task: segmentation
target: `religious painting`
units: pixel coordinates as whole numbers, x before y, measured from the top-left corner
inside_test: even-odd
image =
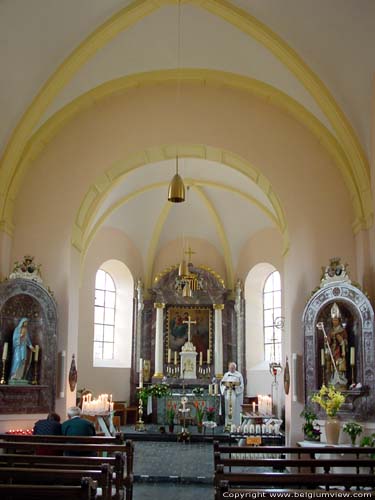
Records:
[[[172,353],[181,351],[181,347],[188,341],[188,324],[190,317],[190,329],[191,341],[195,347],[197,352],[202,352],[204,361],[207,358],[207,349],[212,349],[212,309],[209,307],[169,306],[167,309],[167,329],[166,350],[171,349]]]

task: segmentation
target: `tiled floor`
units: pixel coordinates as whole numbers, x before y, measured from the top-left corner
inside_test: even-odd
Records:
[[[208,485],[188,484],[179,485],[171,483],[152,483],[148,484],[140,483],[135,483],[133,498],[135,500],[196,500],[202,498],[206,500],[214,500],[214,493],[213,486]]]

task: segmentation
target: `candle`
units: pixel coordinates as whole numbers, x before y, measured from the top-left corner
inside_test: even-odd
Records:
[[[38,362],[39,354],[39,345],[35,345],[34,358],[35,363],[37,360]]]
[[[325,353],[323,347],[321,350],[321,366],[324,367],[325,365]]]
[[[355,365],[355,347],[351,347],[350,350],[350,365],[353,366]]]
[[[5,342],[3,346],[2,360],[5,361],[7,359],[8,349],[8,342]]]
[[[256,406],[254,401],[252,404],[253,413],[255,413],[255,408]]]
[[[109,399],[110,403],[112,403],[113,397],[112,399],[112,395],[111,393]]]
[[[217,395],[218,395],[218,385],[216,382],[214,385],[214,394]]]
[[[143,360],[144,359],[140,358],[139,363],[139,369],[140,373],[143,372]]]
[[[178,360],[177,355],[177,351],[174,351],[174,365],[177,365],[178,361],[176,360]]]
[[[207,364],[210,364],[211,362],[210,349],[208,349],[207,352]]]
[[[167,361],[169,365],[171,362],[171,350],[169,347],[168,352],[168,354]]]
[[[199,365],[202,366],[203,362],[203,354],[202,350],[199,354]]]
[[[208,386],[208,391],[209,395],[212,395],[212,386],[210,383]]]

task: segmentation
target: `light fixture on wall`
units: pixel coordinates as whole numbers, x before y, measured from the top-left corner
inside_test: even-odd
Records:
[[[176,172],[171,181],[169,185],[168,194],[168,201],[175,203],[180,203],[185,201],[185,187],[182,179],[178,172],[179,162],[178,154],[176,154]],[[177,63],[178,75],[180,72],[180,64],[181,42],[181,15],[180,0],[178,2],[178,15],[177,38]],[[179,107],[180,95],[180,79],[178,79],[176,94],[176,109],[178,114]]]
[[[185,202],[185,187],[182,179],[178,172],[178,154],[176,157],[176,172],[171,181],[169,185],[168,194],[168,201],[175,203]]]

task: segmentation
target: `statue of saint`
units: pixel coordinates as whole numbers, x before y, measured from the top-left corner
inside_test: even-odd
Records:
[[[332,327],[327,336],[326,341],[330,348],[332,355],[332,359],[329,353],[326,352],[328,380],[329,384],[346,388],[348,383],[348,380],[346,376],[348,352],[348,335],[346,330],[343,326],[341,320],[341,313],[337,303],[334,303],[331,309],[331,313]],[[326,346],[326,351],[328,350],[328,346]]]
[[[13,333],[12,359],[10,373],[10,381],[26,381],[32,358],[31,350],[33,353],[35,349],[32,344],[28,331],[28,318],[22,318],[19,322]]]

